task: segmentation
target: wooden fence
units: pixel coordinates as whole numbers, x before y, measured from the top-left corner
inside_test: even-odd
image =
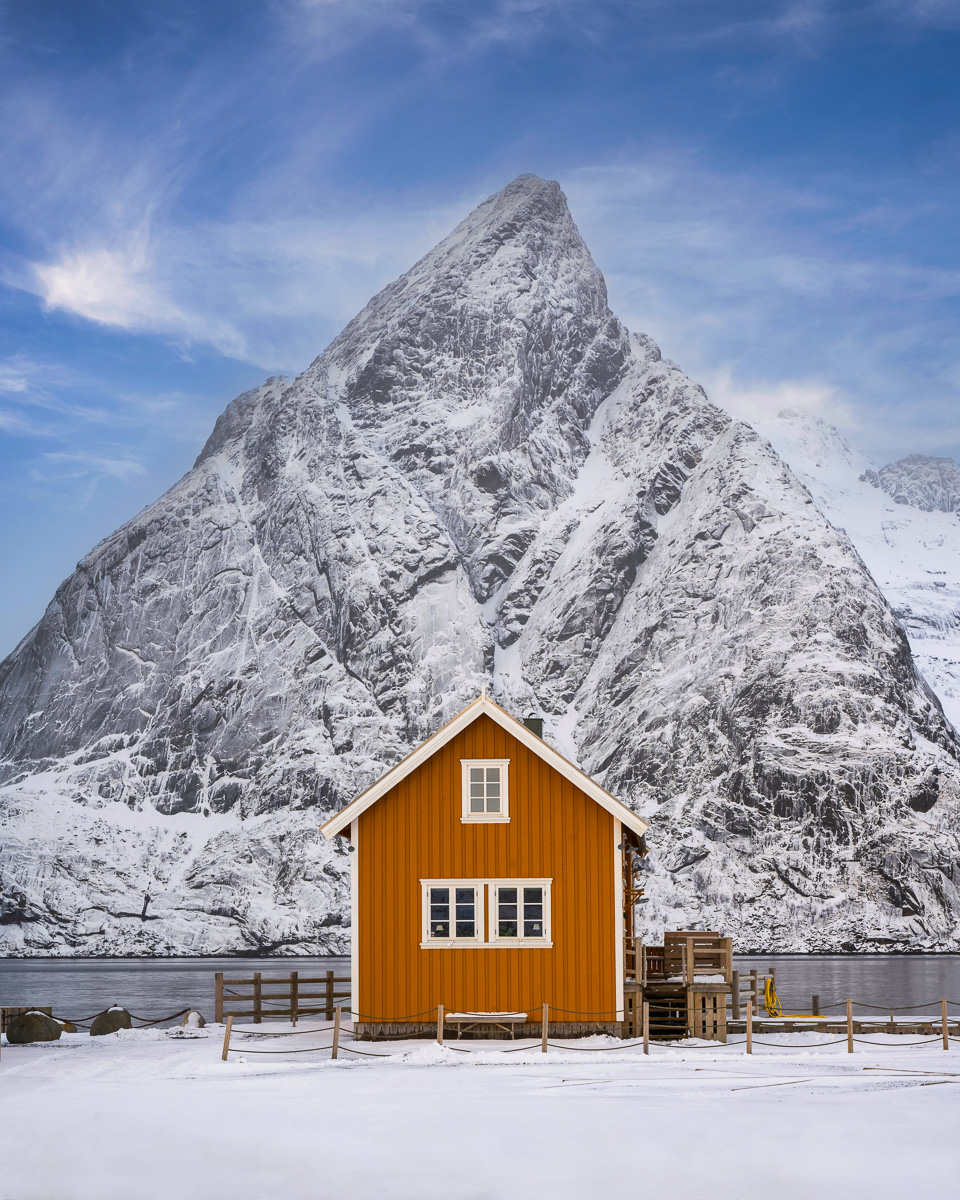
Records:
[[[287,976],[275,976],[264,978],[260,972],[244,978],[226,978],[222,972],[216,973],[215,1006],[215,1020],[222,1023],[226,1015],[236,1017],[252,1017],[254,1023],[261,1023],[264,1016],[289,1019],[295,1025],[299,1017],[321,1015],[328,1020],[333,1020],[335,1007],[342,1001],[351,998],[350,976],[338,976],[331,970],[322,975],[306,977],[294,971]]]

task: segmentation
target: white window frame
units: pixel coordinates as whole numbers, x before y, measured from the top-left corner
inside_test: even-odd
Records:
[[[488,881],[488,912],[489,944],[494,944],[502,948],[511,946],[552,948],[552,879],[498,879]],[[521,892],[524,887],[541,887],[543,896],[543,936],[539,938],[535,937],[524,937],[522,933],[522,917],[518,911],[518,937],[499,936],[499,905],[498,896],[500,887],[518,888]],[[518,894],[518,908],[522,910],[522,899]]]
[[[462,823],[508,823],[510,819],[509,814],[509,770],[510,760],[471,759],[461,761],[462,774],[461,779]],[[495,813],[489,812],[470,812],[470,781],[469,774],[471,768],[488,768],[499,767],[501,774],[501,810]]]
[[[485,927],[484,881],[473,879],[432,879],[421,880],[422,898],[422,916],[421,949],[441,948],[476,947],[485,945]],[[430,891],[433,887],[473,889],[474,894],[475,934],[473,938],[457,937],[445,938],[433,937],[430,933]],[[455,927],[455,910],[450,924]],[[455,894],[450,907],[455,909]]]
[[[421,879],[422,923],[420,945],[422,949],[477,948],[485,949],[519,947],[552,949],[552,879],[524,879],[504,878],[500,879]],[[543,888],[544,934],[543,938],[498,937],[498,889],[502,887],[539,887]],[[430,936],[430,891],[431,887],[460,888],[472,888],[474,892],[476,938],[438,938]]]

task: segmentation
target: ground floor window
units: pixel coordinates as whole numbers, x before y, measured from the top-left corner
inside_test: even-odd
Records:
[[[551,946],[550,913],[551,879],[532,879],[492,880],[421,880],[423,917],[421,945],[425,948],[460,946],[506,947],[511,945]]]

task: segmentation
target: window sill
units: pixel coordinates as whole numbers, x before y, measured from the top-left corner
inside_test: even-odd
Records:
[[[450,948],[507,949],[518,949],[537,948],[546,949],[553,948],[553,941],[531,940],[504,940],[481,942],[464,939],[450,940],[438,939],[420,943],[420,949]]]
[[[509,823],[510,819],[509,815],[481,815],[466,816],[461,816],[461,823],[470,824],[490,824]]]

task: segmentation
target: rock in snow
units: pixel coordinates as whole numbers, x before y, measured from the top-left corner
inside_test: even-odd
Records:
[[[60,588],[42,620],[0,668],[3,942],[6,954],[344,950],[349,941],[348,863],[319,837],[317,825],[486,686],[510,711],[543,715],[546,736],[653,823],[644,921],[651,934],[672,923],[722,926],[743,949],[942,948],[958,946],[958,741],[915,664],[904,631],[847,536],[824,517],[806,488],[758,434],[725,414],[645,337],[631,337],[608,309],[604,284],[555,184],[526,174],[489,199],[409,272],[380,292],[297,380],[273,379],[227,406],[191,473],[94,550]]]

